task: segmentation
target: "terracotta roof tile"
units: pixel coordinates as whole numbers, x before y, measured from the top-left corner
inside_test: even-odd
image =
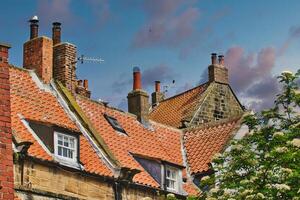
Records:
[[[209,163],[211,162],[214,155],[222,150],[232,136],[232,133],[236,127],[238,120],[231,120],[231,121],[218,124],[218,125],[187,130],[184,135],[184,144],[187,156],[188,163],[191,174],[194,174],[206,171],[209,169]]]
[[[194,183],[190,181],[187,181],[187,182],[183,184],[183,189],[191,196],[195,196],[199,195],[200,191]]]
[[[10,84],[11,88],[10,92],[11,100],[12,128],[14,137],[16,138],[17,142],[28,141],[33,143],[28,150],[28,154],[33,157],[44,160],[53,161],[52,156],[47,153],[24,125],[21,120],[20,115],[27,120],[52,124],[73,131],[79,132],[79,130],[75,124],[68,116],[58,102],[54,95],[39,88],[33,80],[29,72],[25,70],[13,67],[10,67]],[[80,135],[80,160],[83,164],[87,172],[107,176],[112,176],[111,170],[106,167],[83,135]]]
[[[159,185],[142,167],[133,157],[134,154],[162,160],[182,166],[183,165],[180,140],[181,132],[178,130],[161,125],[157,123],[150,123],[154,131],[148,129],[142,124],[137,121],[135,116],[107,107],[100,103],[95,102],[83,97],[77,96],[77,101],[80,106],[105,142],[121,164],[124,167],[141,170],[142,172],[134,176],[134,182],[154,187],[159,187]],[[127,135],[121,134],[114,130],[114,129],[109,123],[103,115],[106,114],[117,119],[119,123],[127,133]]]
[[[167,99],[166,99],[158,104],[158,106],[154,108],[152,112],[150,114],[150,119],[151,119],[160,123],[168,125],[179,128],[182,124],[181,121],[193,115],[201,97],[201,94],[207,89],[208,83],[206,83],[201,85]]]

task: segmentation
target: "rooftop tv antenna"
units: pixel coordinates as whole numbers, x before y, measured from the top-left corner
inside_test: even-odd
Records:
[[[171,88],[175,87],[175,80],[172,80],[172,83],[171,83],[167,85],[163,86],[163,94],[165,95]]]
[[[105,61],[101,58],[99,58],[87,57],[83,55],[81,55],[81,56],[77,58],[77,62],[78,61],[82,64],[85,62],[102,63]]]

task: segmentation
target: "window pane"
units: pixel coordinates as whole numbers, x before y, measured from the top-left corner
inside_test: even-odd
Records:
[[[73,151],[71,150],[67,151],[69,152],[68,156],[69,158],[73,158]]]
[[[75,144],[74,139],[75,138],[70,138],[70,147],[73,148],[74,148],[74,142]]]
[[[174,179],[175,179],[176,175],[175,176],[175,171],[172,171],[171,174],[171,178]]]
[[[58,155],[60,155],[61,157],[62,153],[62,147],[58,146]]]
[[[67,149],[65,148],[63,148],[63,156],[66,157],[67,157]]]
[[[166,177],[170,177],[170,170],[166,170]]]

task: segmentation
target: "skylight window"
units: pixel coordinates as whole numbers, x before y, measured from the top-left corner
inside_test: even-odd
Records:
[[[77,138],[70,135],[69,135],[56,132],[54,134],[54,139],[55,145],[54,152],[55,154],[58,158],[70,161],[72,161],[76,162],[77,160]]]
[[[122,133],[127,134],[126,131],[125,131],[117,120],[117,119],[114,118],[105,114],[106,115],[104,115],[107,120],[113,128],[117,131]]]

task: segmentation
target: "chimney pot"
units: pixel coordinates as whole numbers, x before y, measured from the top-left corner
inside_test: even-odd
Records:
[[[39,21],[37,16],[34,16],[29,20],[30,24],[30,39],[33,39],[38,37],[38,27],[39,27],[38,23]]]
[[[212,53],[211,56],[211,64],[213,65],[217,64],[217,54],[216,53]]]
[[[160,92],[160,81],[155,81],[155,92]]]
[[[85,79],[83,82],[83,86],[87,91],[88,89],[88,80]]]
[[[53,22],[52,35],[53,42],[53,46],[57,44],[61,43],[61,23],[59,22]]]
[[[77,82],[78,86],[82,86],[83,81],[82,80],[78,80]]]
[[[139,67],[134,67],[133,70],[133,90],[137,90],[142,89],[141,82],[141,75]]]
[[[11,46],[7,44],[1,43],[0,44],[0,63],[8,63],[9,52],[9,48],[11,48]]]
[[[219,63],[220,65],[224,66],[224,55],[219,55],[218,57]]]

